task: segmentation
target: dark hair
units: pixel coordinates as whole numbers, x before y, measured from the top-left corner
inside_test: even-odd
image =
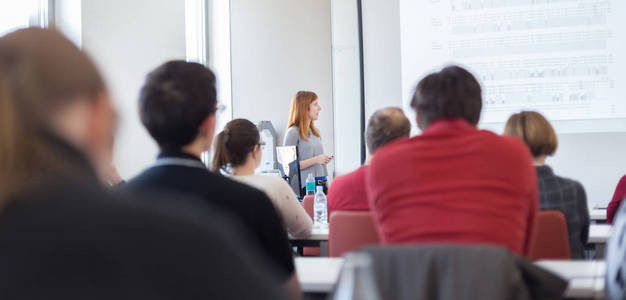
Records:
[[[439,72],[430,74],[421,80],[417,86],[411,103],[411,107],[416,110],[418,122],[422,129],[427,128],[430,124],[439,119],[448,118],[461,118],[473,125],[477,125],[479,120],[482,103],[481,89],[480,85],[474,76],[466,70],[458,66],[447,66]]]
[[[370,153],[374,153],[377,149],[398,138],[405,137],[409,137],[411,126],[410,122],[403,113],[402,109],[395,107],[387,107],[377,111],[370,117],[366,131],[366,136],[367,146]]]
[[[217,173],[221,169],[228,167],[236,167],[245,163],[248,155],[260,141],[260,135],[257,127],[253,123],[246,119],[234,119],[227,124],[222,132],[217,135],[215,140],[214,155],[211,166],[211,170]]]
[[[166,62],[147,75],[146,81],[141,89],[139,99],[139,107],[140,117],[143,124],[162,150],[177,150],[194,141],[198,134],[199,127],[206,118],[215,113],[217,108],[215,76],[208,68],[200,64],[179,60]]]

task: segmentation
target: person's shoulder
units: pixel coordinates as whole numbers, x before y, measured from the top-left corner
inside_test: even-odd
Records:
[[[576,189],[579,191],[585,191],[584,187],[580,181],[570,178],[562,176],[556,175],[555,174],[555,178],[559,181],[561,187],[571,187]]]
[[[285,180],[278,177],[270,176],[266,175],[262,175],[254,174],[256,175],[251,175],[253,176],[253,180],[256,180],[270,187],[286,187],[290,189],[289,185]]]
[[[410,138],[408,137],[399,138],[388,143],[375,150],[375,155],[374,157],[394,155],[401,153],[412,147],[415,143],[419,143],[419,136]]]
[[[236,181],[256,187],[262,190],[266,190],[270,191],[280,189],[285,187],[290,188],[286,181],[278,177],[268,175],[252,174],[254,175],[240,176],[235,176],[232,178]]]
[[[368,166],[362,166],[357,169],[349,173],[334,178],[329,188],[329,195],[332,193],[340,193],[348,189],[352,189],[356,185],[360,186],[365,189],[365,177]]]
[[[154,168],[147,168],[140,173],[131,178],[127,180],[122,184],[117,186],[116,188],[121,190],[125,190],[143,187],[144,186],[150,184],[155,177],[156,173]]]
[[[164,166],[155,166],[147,168],[137,175],[126,182],[127,186],[137,187],[141,187],[161,184],[163,182],[167,182],[171,180],[201,180],[209,176],[210,172],[208,169],[184,166],[166,165]]]
[[[623,175],[618,182],[618,186],[622,186],[626,187],[626,175]]]
[[[285,135],[288,136],[298,134],[298,127],[294,126],[290,126],[285,132]]]
[[[216,191],[219,191],[220,194],[227,194],[241,196],[253,196],[264,195],[262,191],[254,187],[244,183],[240,182],[228,177],[208,172],[209,181],[212,182],[212,186],[214,186]]]
[[[334,179],[331,185],[331,189],[334,186],[341,186],[347,184],[352,184],[356,181],[361,179],[365,177],[364,176],[368,167],[369,166],[362,166],[357,169],[353,171],[337,177]]]

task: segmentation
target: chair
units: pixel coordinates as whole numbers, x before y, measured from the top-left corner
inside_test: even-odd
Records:
[[[308,214],[313,220],[313,212],[314,196],[310,195],[308,195],[304,197],[302,203],[303,207]]]
[[[356,250],[365,245],[379,244],[379,240],[372,216],[370,211],[334,211],[330,217],[329,232],[329,240],[328,244],[330,257],[342,257],[345,253]]]
[[[436,244],[422,245],[383,245],[362,248],[359,252],[369,255],[371,259],[370,263],[365,262],[361,267],[360,274],[371,270],[380,299],[391,300],[409,299],[416,300],[463,300],[560,299],[569,282],[550,272],[545,270],[501,247],[484,245]],[[340,276],[340,282],[335,287],[346,286],[341,279],[351,280],[356,287],[364,281],[358,282],[364,276]],[[344,262],[342,272],[349,272],[351,267]]]
[[[533,242],[528,257],[533,260],[546,259],[571,259],[567,225],[565,218],[562,212],[557,210],[546,210],[538,212],[534,244]]]
[[[303,207],[309,216],[313,219],[313,212],[314,196],[310,195],[306,195],[303,199],[302,203]],[[303,250],[303,256],[312,256],[319,257],[321,252],[319,247],[303,247],[302,252]]]

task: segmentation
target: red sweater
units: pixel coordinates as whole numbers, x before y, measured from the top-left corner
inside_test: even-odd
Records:
[[[328,212],[329,216],[334,210],[363,211],[369,210],[369,204],[367,198],[365,187],[365,175],[369,166],[363,166],[353,172],[347,174],[334,179],[328,191],[327,199],[328,201]]]
[[[613,197],[607,208],[607,222],[612,224],[616,213],[622,201],[626,196],[626,175],[620,179],[614,193]]]
[[[400,140],[378,150],[372,161],[366,178],[370,205],[383,242],[388,244],[405,243],[463,243],[500,245],[519,254],[527,254],[534,234],[535,220],[538,209],[538,193],[536,173],[529,150],[521,141],[515,138],[499,136],[489,131],[479,130],[462,120],[442,120],[434,123],[420,136]]]

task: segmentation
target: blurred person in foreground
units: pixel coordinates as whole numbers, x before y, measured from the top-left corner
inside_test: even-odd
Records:
[[[0,38],[0,299],[268,299],[283,298],[277,282],[256,259],[243,251],[248,245],[237,239],[238,233],[223,225],[228,219],[197,217],[185,209],[167,210],[144,206],[140,201],[108,193],[101,181],[111,161],[115,116],[111,101],[102,77],[90,59],[61,34],[50,30],[32,28],[15,31]]]

